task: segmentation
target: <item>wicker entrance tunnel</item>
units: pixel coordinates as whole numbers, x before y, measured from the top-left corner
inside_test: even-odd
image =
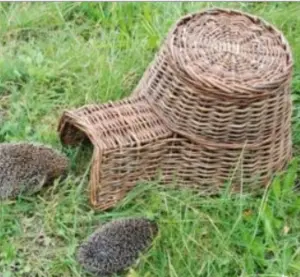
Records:
[[[291,134],[291,114],[292,106],[290,92],[293,62],[289,45],[281,33],[272,26],[258,18],[238,11],[212,9],[182,17],[171,29],[154,59],[145,72],[138,85],[129,98],[110,103],[89,105],[70,111],[64,112],[59,124],[59,133],[63,143],[74,145],[87,138],[94,146],[90,185],[92,205],[96,208],[105,209],[112,207],[140,180],[155,179],[160,172],[163,181],[168,184],[174,180],[179,187],[190,187],[203,194],[217,194],[226,181],[231,181],[235,190],[243,183],[243,190],[250,191],[267,184],[275,172],[284,169],[292,155]]]

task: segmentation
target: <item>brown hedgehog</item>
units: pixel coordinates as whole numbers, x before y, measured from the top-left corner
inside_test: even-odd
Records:
[[[143,218],[127,218],[113,221],[104,225],[94,232],[79,248],[77,255],[78,262],[88,271],[100,277],[106,277],[111,276],[116,273],[120,273],[129,268],[138,258],[140,254],[148,248],[149,248],[154,238],[158,232],[158,227],[156,223],[150,220]]]
[[[21,194],[30,195],[40,190],[44,185],[52,182],[57,178],[61,176],[65,176],[69,163],[67,157],[51,148],[41,145],[35,145],[28,143],[0,143],[0,200],[15,198]]]

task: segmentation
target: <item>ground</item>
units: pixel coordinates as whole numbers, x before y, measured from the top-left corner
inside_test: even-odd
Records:
[[[222,277],[247,276],[284,277],[300,276],[300,196],[292,189],[297,181],[300,132],[300,4],[283,2],[231,3],[166,3],[52,3],[0,3],[0,142],[29,141],[45,143],[67,153],[73,162],[72,171],[64,182],[57,182],[37,195],[0,204],[0,277],[90,277],[76,262],[75,255],[78,245],[100,224],[114,218],[143,215],[157,218],[160,228],[160,233],[152,247],[131,270],[128,276],[155,277],[168,277],[205,276]],[[260,197],[226,194],[213,198],[199,198],[186,191],[164,190],[154,183],[136,187],[116,208],[108,212],[96,212],[90,207],[86,191],[89,171],[84,160],[80,163],[74,161],[90,154],[80,150],[69,150],[61,147],[56,130],[59,117],[64,109],[78,107],[84,104],[119,99],[131,93],[170,27],[182,14],[214,6],[237,8],[261,16],[282,31],[291,45],[295,62],[292,88],[294,105],[293,120],[293,140],[295,157],[287,171],[275,179],[271,187]]]

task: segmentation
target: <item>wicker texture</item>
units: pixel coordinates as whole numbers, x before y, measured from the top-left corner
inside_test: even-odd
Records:
[[[64,112],[59,124],[59,133],[63,144],[76,145],[87,139],[94,145],[90,183],[91,202],[94,208],[103,210],[114,207],[138,181],[155,179],[160,175],[162,183],[167,184],[173,183],[179,187],[188,187],[202,194],[217,194],[226,181],[232,181],[233,190],[239,190],[242,183],[244,191],[252,191],[268,183],[275,172],[284,169],[292,155],[291,132],[291,105],[290,88],[292,69],[292,59],[288,44],[280,32],[258,18],[236,11],[213,9],[183,17],[174,25],[153,61],[148,67],[138,85],[129,98],[120,101],[85,106],[75,110]]]
[[[292,59],[289,47],[281,33],[260,19],[237,11],[213,9],[183,17],[175,24],[154,60],[146,71],[133,95],[143,95],[155,111],[173,131],[188,137],[196,142],[205,143],[209,141],[214,144],[241,147],[246,140],[254,146],[258,145],[263,141],[271,141],[277,132],[283,132],[290,123],[291,108],[290,95],[290,87],[292,72]]]
[[[178,187],[185,187],[193,190],[202,195],[214,195],[223,189],[226,181],[232,181],[232,190],[240,190],[241,180],[244,185],[243,191],[253,191],[267,183],[274,172],[284,168],[291,155],[291,141],[289,127],[284,135],[273,140],[271,145],[268,143],[254,149],[247,148],[241,149],[231,149],[194,143],[189,139],[170,131],[149,107],[142,97],[121,100],[117,102],[95,105],[87,105],[76,110],[65,112],[60,122],[59,127],[61,141],[67,145],[76,145],[87,139],[94,145],[90,182],[90,198],[92,206],[97,209],[105,210],[114,206],[135,186],[138,181],[157,180],[167,185],[172,184]]]
[[[162,165],[162,161],[168,149],[168,139],[174,135],[152,111],[145,101],[137,98],[135,99],[126,99],[116,102],[112,102],[100,105],[87,105],[72,111],[66,111],[63,115],[59,124],[59,130],[61,141],[67,145],[76,145],[88,139],[93,144],[94,148],[92,162],[90,185],[91,203],[95,208],[106,209],[117,203],[135,184],[138,179],[148,179],[156,174],[157,169]]]
[[[87,137],[96,146],[107,150],[122,146],[124,147],[142,145],[148,142],[171,134],[171,131],[167,129],[160,118],[155,115],[147,103],[139,98],[133,99],[126,99],[116,102],[110,102],[103,104],[95,104],[87,105],[75,110],[69,111],[65,111],[59,124],[59,130],[64,131],[61,135],[62,141],[66,144],[75,145],[83,141]]]

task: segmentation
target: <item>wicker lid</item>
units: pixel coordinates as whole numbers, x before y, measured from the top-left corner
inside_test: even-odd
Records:
[[[264,95],[268,93],[267,90],[281,86],[283,82],[287,81],[291,73],[292,65],[292,58],[288,44],[282,34],[272,26],[260,18],[237,11],[217,9],[212,9],[201,13],[197,13],[186,16],[179,20],[173,29],[169,34],[167,41],[167,52],[170,56],[170,62],[174,65],[174,70],[179,71],[179,76],[199,87],[217,87],[220,94],[235,98],[250,98]]]

